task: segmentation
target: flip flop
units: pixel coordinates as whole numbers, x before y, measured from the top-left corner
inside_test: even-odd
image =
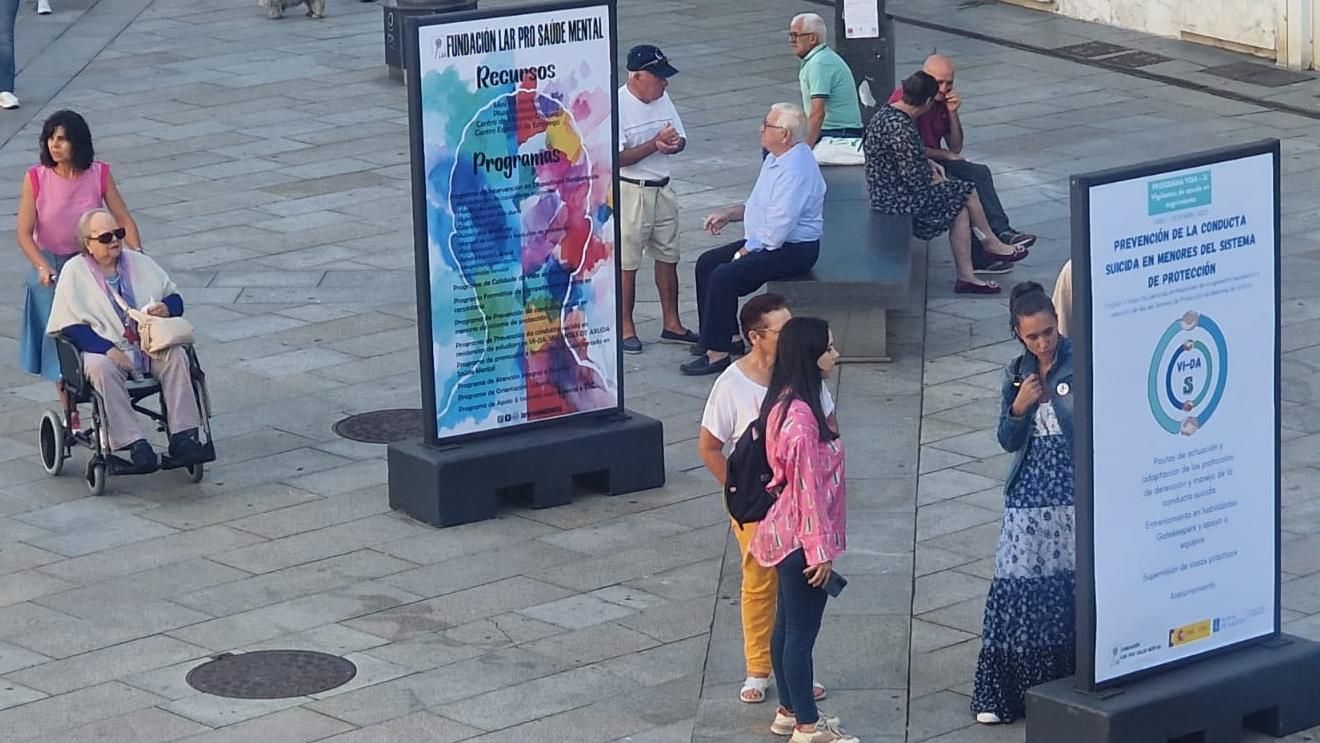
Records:
[[[745,703],[750,704],[756,704],[763,703],[766,699],[766,692],[770,684],[770,678],[758,678],[749,676],[745,680],[740,693],[740,700]]]

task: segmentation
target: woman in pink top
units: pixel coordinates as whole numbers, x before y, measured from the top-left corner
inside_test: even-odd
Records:
[[[55,382],[61,396],[59,366],[53,340],[46,333],[58,273],[68,259],[79,254],[80,244],[76,234],[76,225],[83,213],[96,208],[109,208],[126,232],[125,246],[140,250],[140,235],[107,165],[95,160],[91,133],[83,117],[72,111],[62,110],[54,113],[44,123],[39,141],[40,164],[29,169],[23,179],[17,219],[17,241],[31,268],[27,276],[27,289],[22,328],[19,337],[21,362],[24,370]],[[72,428],[79,428],[75,413]]]
[[[791,735],[792,743],[857,743],[857,739],[841,731],[838,719],[819,712],[812,693],[813,666],[812,655],[828,596],[824,588],[832,573],[832,563],[846,548],[844,450],[838,434],[829,424],[821,403],[822,382],[832,371],[839,356],[827,323],[819,318],[802,317],[790,319],[781,329],[775,364],[760,415],[766,424],[766,451],[773,478],[768,489],[778,494],[748,548],[759,564],[777,569],[778,598],[771,644],[771,659],[780,702],[771,731],[779,735]]]

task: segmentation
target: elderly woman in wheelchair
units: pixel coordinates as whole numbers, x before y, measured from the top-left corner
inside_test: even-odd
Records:
[[[48,471],[56,474],[71,442],[82,442],[96,452],[88,465],[88,483],[95,493],[103,490],[106,471],[119,474],[142,474],[165,468],[187,467],[195,480],[200,480],[203,462],[215,460],[205,413],[205,381],[190,345],[174,345],[150,354],[143,350],[142,314],[160,318],[182,316],[184,308],[181,296],[165,271],[147,255],[123,249],[124,230],[110,211],[97,208],[84,214],[76,226],[82,255],[67,262],[59,276],[47,332],[56,337],[61,356],[61,373],[67,386],[80,390],[80,395],[70,394],[70,408],[80,400],[93,405],[93,429],[87,433],[60,431],[53,461],[47,451],[47,428],[57,428],[49,415],[42,425],[43,460]],[[134,411],[149,415],[169,433],[168,451],[162,463]],[[138,403],[152,394],[160,394],[160,413],[142,408]],[[65,410],[62,422],[70,420],[70,410]]]

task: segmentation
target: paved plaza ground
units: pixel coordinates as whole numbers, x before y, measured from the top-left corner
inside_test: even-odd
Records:
[[[741,705],[736,554],[716,487],[694,450],[708,379],[680,377],[684,349],[655,344],[625,361],[629,408],[664,419],[668,484],[662,489],[619,497],[582,496],[572,506],[538,511],[510,508],[493,521],[439,531],[389,511],[384,448],[338,438],[330,426],[350,413],[420,405],[414,313],[406,102],[402,87],[384,78],[379,8],[348,0],[329,0],[326,19],[267,21],[253,0],[54,0],[56,15],[19,17],[20,111],[0,113],[0,191],[16,194],[44,116],[63,106],[85,113],[142,229],[145,247],[181,284],[211,383],[220,461],[196,487],[178,473],[112,480],[108,497],[90,498],[76,473],[52,480],[39,467],[33,429],[53,390],[16,369],[23,262],[15,252],[0,268],[7,292],[0,315],[0,740],[51,743],[533,741],[766,741],[771,705]],[[816,661],[832,710],[867,743],[1022,741],[1025,727],[974,727],[968,699],[1009,459],[993,441],[999,367],[1014,354],[1003,299],[954,297],[947,242],[939,238],[918,254],[913,303],[890,324],[893,364],[844,366],[834,384],[849,458],[849,553],[838,563],[853,585],[829,610]],[[957,60],[970,155],[991,165],[1016,227],[1042,239],[1007,282],[1031,278],[1050,285],[1068,251],[1068,175],[1204,147],[1277,137],[1284,141],[1284,618],[1287,631],[1320,640],[1320,169],[1320,131],[1314,118],[1024,50],[1104,38],[1186,59],[1232,56],[997,5],[905,0],[890,9],[915,16],[945,7],[944,30],[898,25],[899,71],[911,71],[936,48]],[[698,229],[709,209],[743,199],[757,171],[756,125],[771,102],[798,99],[796,62],[782,36],[792,15],[819,7],[788,0],[620,0],[620,46],[657,42],[682,71],[670,87],[691,140],[674,169],[683,209],[683,315],[695,326],[691,263],[713,241]],[[346,654],[360,669],[351,684],[317,696],[253,703],[198,694],[183,682],[186,670],[219,653],[277,646]],[[641,338],[658,336],[658,305],[648,272],[642,274]],[[1018,39],[1009,46],[956,33],[960,24]],[[0,230],[12,230],[16,197],[0,198]]]

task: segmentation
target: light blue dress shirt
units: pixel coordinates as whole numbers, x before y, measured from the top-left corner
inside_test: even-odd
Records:
[[[745,247],[750,251],[776,250],[786,242],[806,242],[820,239],[823,229],[823,204],[826,186],[818,164],[810,148],[799,142],[781,156],[770,154],[764,158],[756,183],[744,206]]]

